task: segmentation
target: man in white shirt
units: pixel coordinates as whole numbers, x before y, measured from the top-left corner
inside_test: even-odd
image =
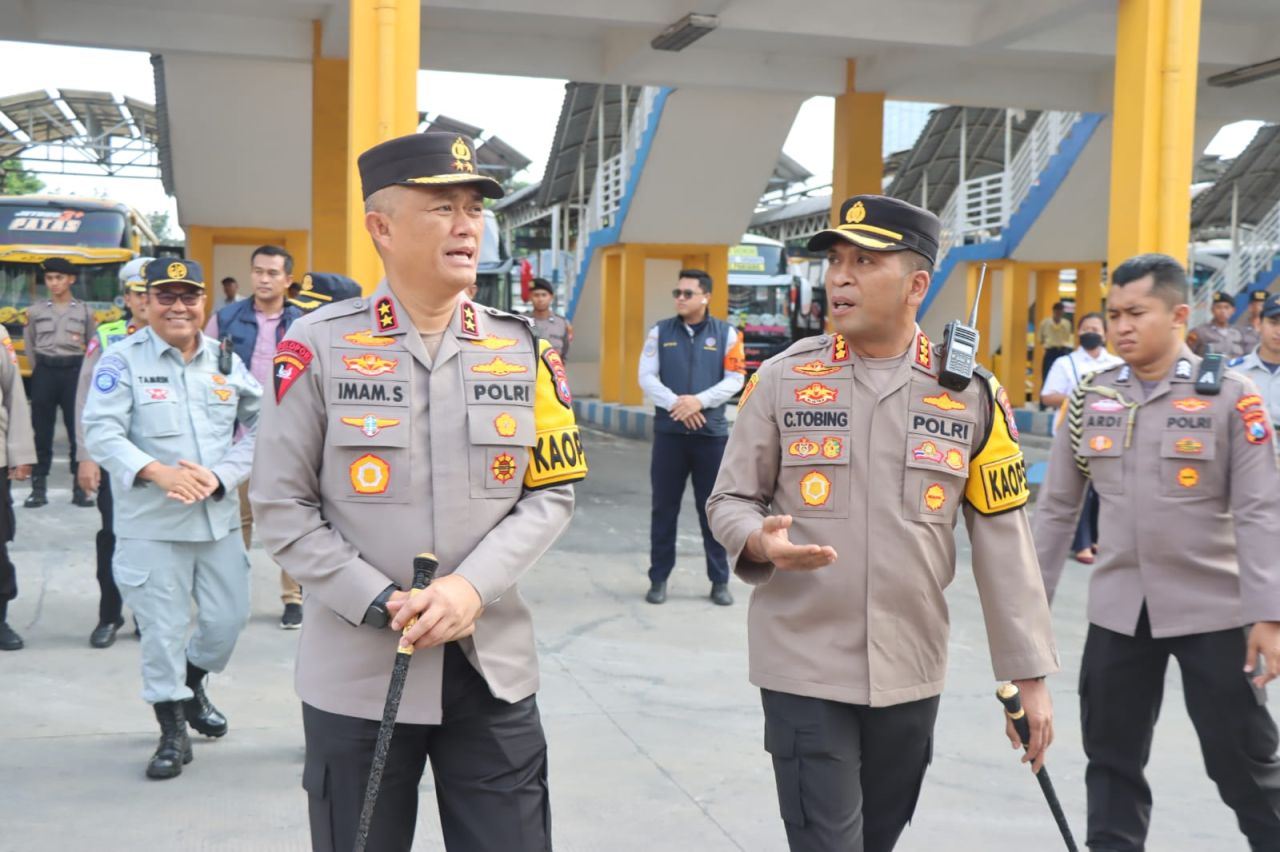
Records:
[[[1080,345],[1067,356],[1056,360],[1049,371],[1041,392],[1041,402],[1045,407],[1058,409],[1085,375],[1119,364],[1122,359],[1106,350],[1104,345],[1105,327],[1103,316],[1099,313],[1087,313],[1078,320],[1077,333]],[[1084,564],[1094,563],[1097,534],[1098,496],[1089,486],[1081,513],[1073,545],[1076,560]]]

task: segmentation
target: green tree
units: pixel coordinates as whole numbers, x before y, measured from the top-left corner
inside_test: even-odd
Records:
[[[170,231],[170,214],[166,211],[153,211],[147,214],[148,224],[159,240],[168,240],[172,238]]]
[[[0,172],[3,176],[3,185],[0,189],[0,194],[10,195],[36,194],[45,188],[45,183],[24,168],[19,160],[9,159],[0,163]]]

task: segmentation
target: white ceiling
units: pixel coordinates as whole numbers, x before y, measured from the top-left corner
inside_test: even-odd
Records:
[[[804,94],[836,94],[844,87],[844,58],[858,58],[858,88],[885,92],[892,98],[973,105],[1109,110],[1116,0],[791,0],[705,0],[694,7],[691,0],[561,0],[554,5],[542,0],[428,0],[423,3],[423,68],[563,78],[583,81],[740,88]],[[346,52],[348,4],[340,0],[34,0],[0,0],[0,38],[104,47],[306,61],[313,55],[313,20],[322,22],[324,54],[338,57]],[[1280,55],[1280,15],[1277,0],[1203,0],[1200,77]],[[1230,90],[1201,88],[1199,112],[1225,121],[1241,118],[1280,120],[1280,78]],[[669,24],[691,11],[720,16],[720,28],[679,54],[652,50],[648,42]]]

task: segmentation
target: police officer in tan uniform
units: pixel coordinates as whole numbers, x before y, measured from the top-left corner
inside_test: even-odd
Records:
[[[560,352],[562,356],[567,357],[573,336],[572,324],[563,316],[554,312],[552,308],[554,301],[554,286],[544,278],[534,278],[531,285],[530,299],[533,309],[531,315],[537,334]]]
[[[13,540],[16,530],[16,522],[10,491],[10,480],[27,480],[36,456],[27,401],[13,344],[6,330],[0,325],[0,403],[5,415],[0,424],[0,530],[0,651],[15,651],[25,647],[22,638],[7,622],[8,605],[18,594],[16,569],[9,557],[7,544]]]
[[[1271,419],[1252,381],[1232,370],[1207,372],[1181,339],[1189,311],[1187,278],[1181,265],[1168,255],[1148,254],[1129,259],[1115,268],[1107,305],[1111,345],[1126,363],[1086,377],[1068,399],[1067,428],[1057,430],[1035,520],[1036,546],[1050,597],[1059,580],[1086,485],[1091,481],[1101,500],[1100,535],[1105,544],[1090,580],[1087,637],[1079,676],[1083,740],[1087,757],[1088,845],[1091,850],[1134,852],[1144,849],[1153,798],[1144,776],[1170,655],[1179,661],[1187,707],[1198,736],[1208,772],[1254,850],[1280,850],[1280,765],[1277,728],[1265,707],[1265,684],[1280,674],[1280,477],[1274,457]]]
[[[828,252],[826,287],[835,334],[806,338],[763,364],[745,389],[707,514],[739,577],[754,587],[748,619],[751,682],[762,689],[766,748],[772,756],[781,811],[792,850],[891,850],[912,814],[932,751],[932,734],[946,667],[948,619],[944,593],[956,570],[955,523],[964,514],[973,550],[973,570],[983,605],[995,675],[1020,685],[1033,730],[1028,756],[1038,767],[1052,738],[1051,706],[1042,677],[1058,669],[1049,615],[1023,506],[1029,495],[1009,397],[990,373],[980,370],[963,391],[944,389],[937,380],[941,354],[914,322],[928,288],[938,247],[939,221],[929,212],[895,199],[864,194],[845,201],[836,227],[815,235],[808,247]]]
[[[304,589],[304,624],[295,672],[307,743],[302,783],[308,794],[314,850],[352,848],[400,630],[414,614],[419,618],[405,640],[416,646],[369,840],[369,849],[407,852],[412,845],[421,773],[430,759],[446,846],[452,850],[549,850],[546,746],[535,701],[538,677],[531,616],[515,584],[566,528],[574,507],[573,486],[587,471],[560,354],[536,338],[527,320],[472,303],[461,295],[475,276],[483,227],[483,198],[502,197],[500,184],[476,173],[473,143],[455,134],[428,132],[387,141],[359,156],[367,226],[388,276],[372,295],[321,308],[294,323],[274,359],[277,406],[266,415],[250,492],[265,546]],[[414,556],[426,550],[438,555],[441,569],[426,592],[407,598]]]
[[[43,262],[42,269],[49,298],[33,302],[27,312],[27,325],[24,333],[25,349],[32,366],[31,385],[31,414],[38,460],[32,476],[32,490],[24,504],[28,509],[47,505],[47,479],[51,465],[53,437],[57,412],[60,407],[70,447],[70,467],[73,479],[73,503],[78,506],[92,507],[92,502],[75,481],[77,462],[75,398],[78,376],[88,341],[94,330],[94,320],[89,306],[71,295],[77,276],[75,267],[63,257],[52,257]]]
[[[1187,344],[1194,354],[1202,356],[1210,351],[1224,355],[1229,360],[1244,354],[1248,351],[1246,336],[1241,328],[1230,323],[1230,319],[1235,310],[1235,300],[1228,294],[1219,291],[1214,297],[1212,304],[1212,320],[1191,330],[1186,339]]]

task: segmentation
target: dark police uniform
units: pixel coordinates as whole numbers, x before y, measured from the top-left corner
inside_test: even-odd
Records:
[[[306,753],[302,782],[308,796],[314,850],[350,850],[355,836],[398,639],[376,607],[391,584],[409,588],[414,555],[429,550],[440,558],[439,577],[456,573],[474,586],[484,606],[471,637],[414,653],[369,840],[369,850],[407,852],[412,846],[421,774],[430,759],[446,846],[452,850],[549,850],[546,744],[537,710],[538,667],[530,612],[515,584],[561,533],[573,515],[573,483],[585,477],[586,465],[562,360],[522,319],[460,298],[433,354],[386,281],[371,296],[322,307],[295,322],[275,359],[276,405],[267,407],[250,491],[264,546],[303,587],[305,613],[294,683],[302,702]],[[473,172],[474,146],[456,134],[429,132],[384,142],[358,158],[365,198],[390,185],[473,183],[490,197],[501,197],[500,185]]]
[[[1088,844],[1091,849],[1136,852],[1144,848],[1153,800],[1144,773],[1161,704],[1168,658],[1176,657],[1182,673],[1187,708],[1198,735],[1207,770],[1254,850],[1280,850],[1280,768],[1277,729],[1265,706],[1266,691],[1255,689],[1242,672],[1249,624],[1280,620],[1280,576],[1275,559],[1280,550],[1280,476],[1273,453],[1271,420],[1253,382],[1229,369],[1220,378],[1220,394],[1208,395],[1195,390],[1201,360],[1184,346],[1170,372],[1147,390],[1126,364],[1088,375],[1068,399],[1067,428],[1057,430],[1035,520],[1036,548],[1050,598],[1061,574],[1087,483],[1091,481],[1101,502],[1100,537],[1104,544],[1090,579],[1087,634],[1079,683],[1084,748],[1088,757]]]
[[[932,733],[946,670],[949,618],[944,592],[955,574],[955,523],[964,514],[996,678],[1033,679],[1058,670],[1050,620],[1024,507],[1029,495],[1009,397],[991,374],[981,370],[964,391],[947,390],[937,382],[941,353],[917,327],[913,344],[897,359],[863,360],[839,334],[805,338],[764,363],[745,390],[708,511],[713,531],[727,548],[739,577],[753,586],[748,625],[751,682],[762,690],[765,747],[772,757],[782,817],[792,852],[889,851],[912,816],[932,750]],[[874,251],[914,250],[932,261],[937,251],[938,219],[926,211],[882,196],[855,196],[842,205],[840,228],[821,232],[808,245],[820,251],[842,238]],[[792,515],[791,542],[834,546],[837,562],[812,571],[776,571],[772,564],[754,562],[745,551],[748,538],[769,514]]]
[[[712,594],[717,603],[733,603],[726,589],[730,571],[724,547],[715,538],[707,522],[706,503],[719,470],[729,430],[724,404],[744,386],[745,362],[742,339],[734,326],[707,313],[703,322],[690,327],[679,316],[662,320],[649,331],[639,362],[639,385],[656,404],[651,469],[652,507],[651,512],[650,603],[661,603],[665,596],[665,584],[675,565],[677,524],[686,481],[692,476],[695,504],[701,528],[707,575],[713,585]],[[693,431],[670,416],[668,410],[680,395],[697,395],[703,406],[704,425]]]
[[[35,301],[28,309],[24,348],[32,364],[31,387],[31,409],[37,459],[33,475],[32,493],[26,502],[28,508],[45,505],[46,479],[50,470],[54,429],[57,413],[60,407],[69,442],[70,468],[74,480],[77,464],[75,394],[87,342],[94,329],[92,311],[86,303],[73,298],[64,305],[56,305],[49,299]],[[44,271],[77,275],[75,267],[64,258],[54,257],[41,264]],[[73,483],[73,496],[78,505],[90,505],[77,485]]]

